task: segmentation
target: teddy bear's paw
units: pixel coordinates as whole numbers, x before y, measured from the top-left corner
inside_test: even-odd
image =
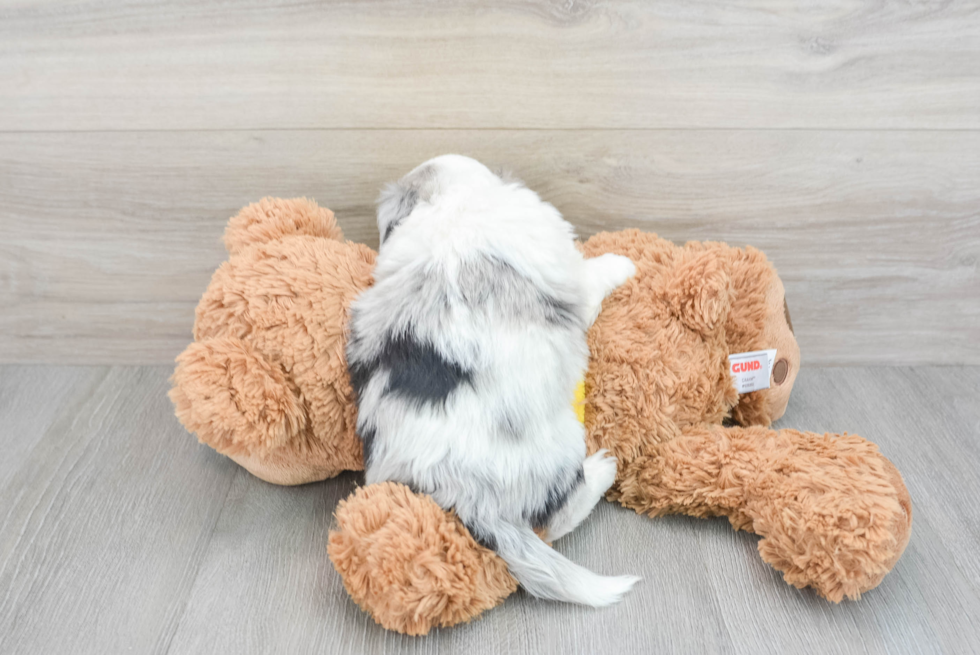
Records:
[[[770,493],[759,495],[746,509],[752,519],[752,529],[764,537],[757,545],[762,558],[782,572],[787,582],[798,587],[812,587],[822,596],[836,603],[846,598],[857,599],[863,593],[877,586],[896,563],[907,545],[911,527],[911,505],[906,488],[898,472],[874,445],[855,435],[821,435],[783,430],[782,435],[792,439],[797,450],[792,465],[797,472],[788,476],[766,476]]]

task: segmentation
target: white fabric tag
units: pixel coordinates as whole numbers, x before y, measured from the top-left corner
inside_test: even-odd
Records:
[[[738,393],[745,393],[770,388],[770,375],[776,356],[776,349],[729,354],[730,370]]]

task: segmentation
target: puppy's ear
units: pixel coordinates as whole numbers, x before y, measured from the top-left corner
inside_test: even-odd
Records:
[[[521,186],[521,187],[526,186],[523,180],[516,175],[513,171],[507,168],[501,167],[495,170],[494,172],[501,181],[506,184],[515,184]]]
[[[385,242],[397,226],[411,213],[418,201],[418,191],[415,189],[403,187],[401,182],[386,184],[381,193],[378,200],[377,220],[381,243]]]
[[[410,215],[420,201],[426,201],[430,200],[434,187],[436,170],[434,165],[429,164],[421,167],[413,171],[397,182],[385,185],[378,199],[378,207],[377,218],[381,243],[385,242],[402,221]]]

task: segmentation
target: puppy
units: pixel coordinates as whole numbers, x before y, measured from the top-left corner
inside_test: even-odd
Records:
[[[359,410],[357,427],[363,441],[367,484],[393,480],[429,495],[443,508],[453,509],[477,540],[498,553],[527,592],[542,598],[602,607],[614,603],[639,580],[633,576],[602,577],[567,560],[533,532],[542,528],[548,541],[562,537],[583,521],[614,481],[617,461],[602,450],[587,459],[584,429],[573,411],[573,393],[588,364],[586,332],[598,314],[603,298],[635,273],[632,261],[614,254],[586,260],[575,247],[573,230],[556,209],[519,183],[503,180],[477,161],[455,154],[430,160],[384,190],[379,201],[378,222],[381,240],[374,285],[353,303],[347,357]]]

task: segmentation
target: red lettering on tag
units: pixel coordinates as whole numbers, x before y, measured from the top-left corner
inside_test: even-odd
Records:
[[[732,373],[738,373],[759,370],[761,367],[761,362],[757,360],[746,362],[737,362],[732,364]]]

